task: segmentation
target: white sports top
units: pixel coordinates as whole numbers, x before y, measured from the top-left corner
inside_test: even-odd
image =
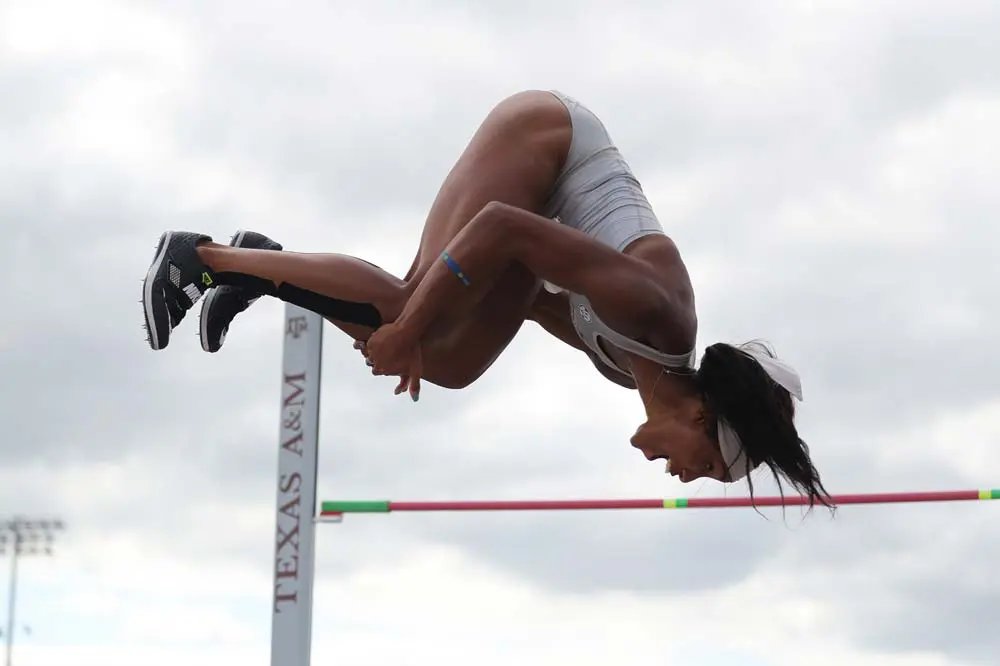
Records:
[[[665,233],[638,181],[614,144],[606,128],[596,115],[573,98],[556,91],[550,91],[567,107],[573,124],[573,136],[567,160],[544,209],[544,214],[562,224],[575,228],[620,251],[642,236]],[[602,341],[671,368],[694,369],[695,350],[682,355],[665,354],[614,331],[597,317],[587,299],[582,295],[569,293],[571,321],[579,337],[598,359],[614,371],[631,376],[630,371],[617,365],[601,345]],[[555,294],[563,290],[546,282],[545,288]]]

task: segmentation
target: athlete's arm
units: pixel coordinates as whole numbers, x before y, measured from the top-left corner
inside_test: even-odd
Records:
[[[521,263],[537,276],[570,291],[584,295],[590,302],[597,315],[616,331],[631,337],[646,337],[653,331],[669,326],[678,309],[662,284],[662,276],[648,263],[622,253],[573,229],[533,213],[501,203],[491,203],[466,225],[446,249],[469,282],[466,286],[443,260],[437,260],[428,271],[407,303],[396,323],[418,336],[453,304],[463,302],[471,290],[489,289],[508,266],[515,262]]]

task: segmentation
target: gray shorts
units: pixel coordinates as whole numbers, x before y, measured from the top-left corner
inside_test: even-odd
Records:
[[[664,234],[663,229],[631,169],[619,152],[602,122],[595,114],[573,98],[556,91],[551,91],[568,109],[573,125],[573,136],[566,162],[544,210],[544,215],[576,229],[620,251],[636,239],[649,234]]]

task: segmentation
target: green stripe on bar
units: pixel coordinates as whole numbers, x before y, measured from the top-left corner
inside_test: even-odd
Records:
[[[688,508],[688,500],[684,498],[680,498],[678,499],[665,499],[663,502],[663,508]]]
[[[993,489],[991,490],[980,490],[980,499],[986,500],[995,499],[1000,499],[1000,489]]]
[[[390,513],[390,501],[375,501],[324,501],[321,505],[321,513],[325,514],[336,513]]]

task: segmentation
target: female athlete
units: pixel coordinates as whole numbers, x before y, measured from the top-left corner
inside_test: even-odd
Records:
[[[794,422],[794,397],[802,399],[798,376],[761,346],[709,345],[698,368],[694,368],[697,321],[692,284],[677,247],[663,230],[640,185],[597,116],[573,98],[554,91],[523,91],[502,101],[491,110],[448,175],[428,213],[417,252],[407,276],[400,279],[363,260],[339,254],[303,254],[284,251],[278,243],[256,232],[238,232],[226,246],[201,233],[164,232],[143,285],[145,320],[152,349],[163,349],[185,314],[205,293],[199,330],[205,351],[218,352],[233,318],[265,294],[319,313],[353,338],[375,374],[401,377],[396,391],[418,399],[421,379],[448,388],[467,388],[491,366],[527,320],[536,322],[552,335],[586,355],[604,378],[637,391],[647,416],[630,440],[649,460],[666,460],[668,471],[685,483],[702,477],[733,483],[763,463],[809,498],[809,505],[829,499]]]

